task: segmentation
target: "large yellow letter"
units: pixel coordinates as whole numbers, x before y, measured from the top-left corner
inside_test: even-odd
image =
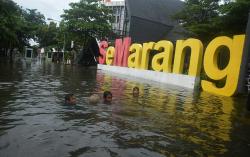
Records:
[[[226,96],[231,96],[235,94],[236,94],[236,90],[238,85],[239,73],[242,59],[243,47],[244,43],[245,35],[237,35],[232,39],[228,37],[218,37],[214,39],[214,40],[210,42],[206,50],[204,58],[204,69],[206,73],[209,78],[216,81],[221,80],[226,78],[226,81],[224,87],[220,88],[216,87],[217,86],[213,83],[209,81],[202,80],[201,84],[204,91],[208,91],[209,92]],[[221,46],[225,46],[228,47],[230,56],[229,63],[224,69],[220,70],[218,67],[217,61],[219,52],[218,50]]]
[[[193,76],[199,76],[200,74],[202,61],[203,53],[203,45],[201,41],[197,39],[189,39],[184,41],[182,40],[177,40],[175,56],[174,62],[173,73],[175,73],[179,74],[183,73],[183,69],[185,56],[186,54],[184,50],[186,47],[190,47],[191,49],[191,55],[190,59],[188,75]]]
[[[114,47],[110,47],[107,49],[106,56],[106,64],[108,65],[112,65],[113,63],[115,48]]]
[[[140,67],[141,61],[142,49],[142,45],[140,44],[134,44],[132,45],[131,45],[129,50],[131,54],[129,55],[128,60],[128,67],[131,68],[135,68],[139,69]]]
[[[148,70],[149,59],[149,55],[150,51],[154,48],[155,43],[154,42],[151,42],[147,43],[143,43],[142,58],[141,63],[141,67],[140,67],[141,69]]]
[[[173,50],[173,46],[172,42],[163,40],[164,41],[160,41],[154,46],[154,50],[162,51],[161,52],[161,53],[154,55],[153,59],[152,60],[152,69],[156,71],[171,72],[172,70],[172,64]]]

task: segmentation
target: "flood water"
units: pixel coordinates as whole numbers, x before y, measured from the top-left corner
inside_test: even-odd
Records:
[[[194,92],[190,90],[168,85],[162,85],[155,83],[108,73],[98,70],[75,66],[63,65],[46,62],[28,61],[20,60],[10,64],[6,59],[0,59],[0,157],[7,157],[161,157],[165,156],[170,157],[247,157],[250,153],[250,113],[246,109],[246,96],[241,96],[233,98],[214,95],[203,92]],[[102,104],[92,105],[88,103],[88,97],[92,94],[101,94],[106,90],[110,90],[113,94],[113,101],[111,105]],[[64,95],[73,92],[77,100],[77,106],[64,106]],[[131,91],[134,86],[138,86],[140,90],[140,97],[136,98],[132,96]]]

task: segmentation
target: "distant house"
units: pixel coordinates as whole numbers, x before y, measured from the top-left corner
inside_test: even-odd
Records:
[[[178,39],[184,38],[184,29],[179,25],[177,21],[173,19],[173,15],[182,9],[184,3],[179,0],[127,0],[119,2],[114,2],[106,0],[105,5],[109,7],[113,10],[115,21],[112,25],[114,32],[121,36],[121,37],[128,36],[132,37],[132,41],[140,43],[144,42],[153,41],[158,41],[164,39],[171,40],[169,41],[174,41]]]

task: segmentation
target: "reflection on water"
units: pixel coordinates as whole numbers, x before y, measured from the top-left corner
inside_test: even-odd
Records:
[[[76,66],[65,66],[57,64],[41,63],[21,60],[11,64],[3,60],[0,60],[0,134],[0,156],[39,156],[43,157],[56,156],[80,156],[125,157],[130,156],[141,157],[152,156],[156,157],[164,156],[179,157],[188,156],[192,157],[221,156],[248,156],[250,152],[250,115],[245,108],[246,98],[242,96],[235,98],[222,97],[202,92],[193,92],[189,90],[125,77],[89,68],[88,69]],[[88,97],[92,94],[101,94],[106,90],[110,90],[113,94],[113,100],[112,105],[99,104],[95,105],[88,104]],[[74,93],[78,102],[76,106],[67,106],[63,104],[65,93]],[[131,95],[133,86],[138,86],[140,90],[140,95],[137,99]]]

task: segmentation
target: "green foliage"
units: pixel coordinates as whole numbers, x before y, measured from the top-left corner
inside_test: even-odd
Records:
[[[46,25],[44,15],[39,12],[35,9],[23,9],[11,0],[0,0],[0,33],[0,48],[11,49],[18,47],[22,49],[23,46],[29,46],[29,40],[32,39],[39,43],[39,47],[45,47],[61,49],[69,49],[72,39],[76,48],[80,49],[83,45],[87,43],[90,37],[102,38],[108,35],[111,31],[111,22],[112,18],[111,11],[100,2],[100,0],[81,0],[77,3],[71,3],[70,5],[71,9],[65,10],[65,14],[61,16],[63,19],[60,24],[58,28],[55,22],[52,22]]]
[[[80,2],[76,3],[71,3],[70,5],[71,9],[65,10],[65,14],[62,17],[65,23],[65,27],[68,32],[70,37],[74,40],[76,45],[78,45],[82,43],[86,43],[88,39],[90,36],[98,38],[101,38],[107,36],[111,31],[111,23],[110,25],[112,18],[111,11],[107,7],[100,3],[100,0],[80,0]]]
[[[70,52],[65,52],[64,57],[65,60],[73,60],[73,56],[74,57],[72,52],[68,51]]]
[[[218,17],[219,13],[218,14],[219,4],[219,0],[186,0],[184,4],[184,6],[183,10],[175,15],[175,18],[179,20],[180,22],[192,35],[204,40],[207,41],[217,33],[218,31],[216,27],[213,23],[214,23],[214,18]],[[211,33],[211,28],[215,28],[214,29]]]
[[[230,36],[236,34],[241,34],[245,32],[250,6],[250,0],[236,0],[236,2],[229,0],[224,1],[216,0],[185,0],[184,7],[182,11],[176,14],[174,18],[180,21],[184,28],[185,28],[190,32],[190,36],[194,36],[200,39],[206,43],[210,41],[215,37],[221,35],[226,35]]]
[[[245,32],[249,14],[250,8],[250,1],[248,0],[238,0],[235,2],[227,3],[221,6],[220,11],[223,16],[219,17],[218,19],[220,22],[221,30],[221,34],[228,35],[240,34],[244,34]]]
[[[20,18],[21,10],[13,1],[5,0],[0,0],[0,22],[1,20],[0,27],[0,33],[1,31],[0,38],[0,43],[1,47],[6,47],[14,45],[16,45],[20,42],[16,33],[19,31],[23,24],[23,19]]]
[[[0,48],[9,49],[18,48],[22,49],[23,46],[28,45],[29,45],[29,40],[32,39],[36,40],[38,37],[38,33],[37,33],[41,26],[45,25],[44,17],[43,15],[35,10],[28,10],[30,9],[25,10],[20,7],[15,3],[11,0],[0,0],[0,33],[1,31],[0,38]]]
[[[29,32],[29,38],[33,38],[36,42],[38,40],[40,31],[43,26],[46,25],[45,20],[45,19],[44,15],[43,15],[35,9],[26,9],[28,10],[23,10],[23,16],[25,20],[26,30],[27,31]]]
[[[53,47],[57,47],[58,43],[58,38],[57,38],[59,30],[59,28],[58,28],[56,23],[52,22],[51,21],[48,25],[44,25],[39,31],[39,35],[38,33],[39,38],[38,42],[39,42],[40,47],[45,47],[49,46]]]

